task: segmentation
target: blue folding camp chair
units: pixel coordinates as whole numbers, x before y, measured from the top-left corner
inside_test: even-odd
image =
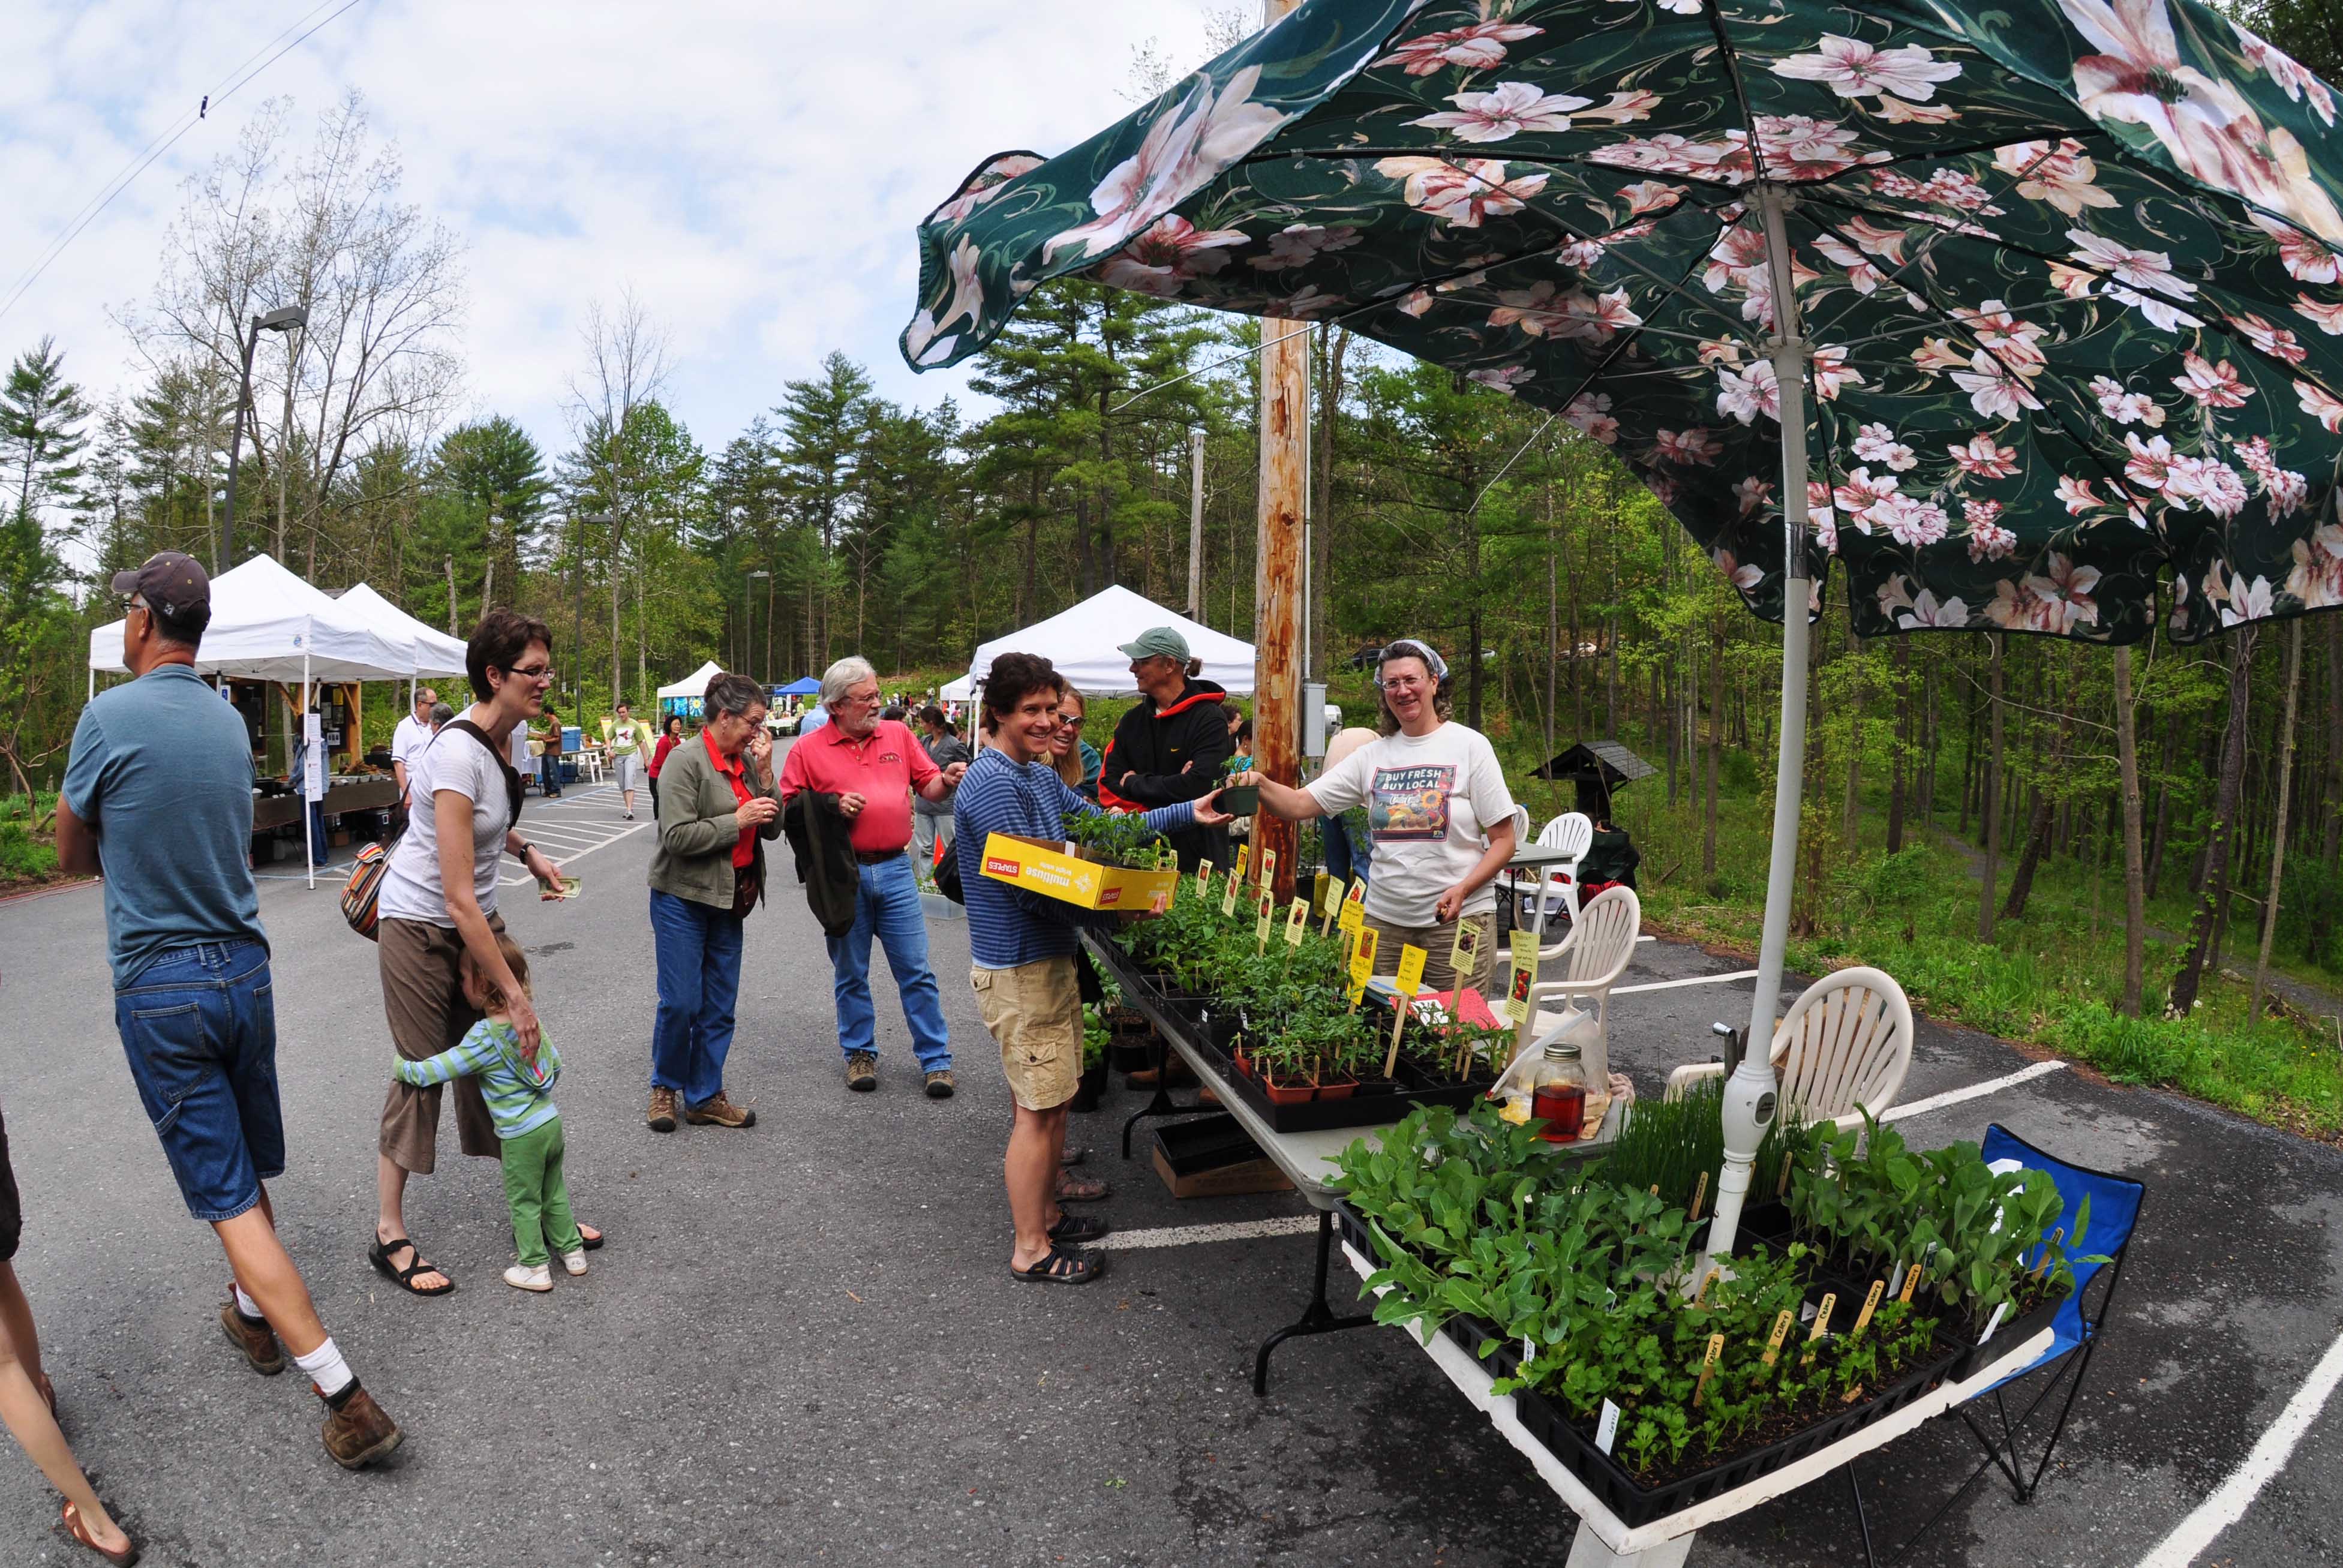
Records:
[[[1951,1412],[1958,1416],[1986,1451],[1986,1457],[1947,1501],[1890,1560],[1898,1561],[1926,1537],[1988,1469],[1998,1465],[2021,1504],[2031,1501],[2060,1440],[2103,1332],[2146,1189],[2141,1182],[2060,1161],[1996,1124],[1989,1127],[1980,1149],[1986,1163],[2015,1159],[2023,1168],[2046,1172],[2060,1191],[2069,1228],[2087,1196],[2090,1205],[2087,1233],[2070,1235],[2063,1244],[2068,1258],[2105,1255],[2106,1263],[2072,1263],[2077,1286],[2053,1321],[2054,1342],[2034,1362]],[[2049,1438],[2029,1475],[2018,1452],[2018,1434],[2064,1383],[2067,1391]],[[2055,1366],[2056,1370],[2013,1422],[2004,1395],[2010,1384]],[[1846,1472],[1867,1562],[1877,1565],[1858,1481],[1851,1462]],[[1971,1411],[1989,1396],[1993,1402],[1999,1432],[1990,1432]]]

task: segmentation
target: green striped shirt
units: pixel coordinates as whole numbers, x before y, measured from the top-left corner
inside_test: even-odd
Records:
[[[457,1047],[421,1061],[398,1060],[395,1073],[400,1082],[417,1086],[440,1085],[458,1077],[476,1077],[500,1139],[510,1140],[533,1131],[556,1119],[558,1111],[548,1092],[559,1074],[559,1057],[548,1036],[542,1033],[534,1066],[522,1059],[516,1031],[508,1024],[482,1020],[475,1024]]]

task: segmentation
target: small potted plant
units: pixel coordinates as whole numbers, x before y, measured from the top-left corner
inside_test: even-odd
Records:
[[[1315,1051],[1306,1044],[1290,1037],[1255,1040],[1252,1052],[1254,1072],[1267,1098],[1275,1105],[1296,1105],[1310,1102],[1318,1091],[1312,1078]]]

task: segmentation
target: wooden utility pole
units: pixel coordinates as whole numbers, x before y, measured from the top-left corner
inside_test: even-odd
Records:
[[[1271,318],[1262,321],[1256,617],[1255,765],[1272,779],[1292,787],[1299,784],[1301,665],[1300,627],[1302,593],[1309,436],[1308,324]],[[1294,825],[1264,811],[1254,817],[1255,851],[1276,850],[1275,896],[1282,906],[1292,894],[1296,836]],[[1296,8],[1300,0],[1264,0],[1266,23],[1273,23]]]
[[[1191,431],[1190,439],[1192,486],[1186,613],[1190,618],[1202,624],[1204,618],[1203,565],[1204,461],[1206,433],[1201,427]]]
[[[2141,792],[2137,752],[2130,647],[2121,645],[2115,648],[2114,671],[2124,843],[2126,900],[2126,963],[2120,1011],[2134,1018],[2140,1015],[2144,980],[2144,954],[2146,928]]]
[[[2250,991],[2247,1028],[2258,1027],[2279,910],[2289,809],[2303,638],[2302,621],[2296,618],[2289,628],[2289,640],[2285,669],[2285,699],[2271,863],[2258,960]]]

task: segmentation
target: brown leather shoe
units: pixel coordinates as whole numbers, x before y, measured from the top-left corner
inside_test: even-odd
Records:
[[[855,1051],[848,1054],[845,1068],[846,1083],[850,1090],[864,1092],[874,1091],[878,1086],[876,1053],[865,1051]]]
[[[650,1091],[646,1124],[653,1131],[665,1133],[673,1131],[677,1124],[677,1095],[672,1089],[655,1087]]]
[[[403,1442],[403,1432],[365,1389],[353,1385],[347,1399],[337,1409],[331,1406],[322,1431],[323,1443],[331,1457],[345,1469],[355,1471],[386,1458]]]
[[[695,1107],[687,1107],[684,1119],[695,1124],[710,1124],[737,1129],[754,1127],[756,1117],[754,1111],[734,1105],[723,1092],[719,1091],[717,1095]]]
[[[227,1338],[235,1343],[255,1371],[263,1375],[275,1375],[282,1372],[286,1364],[284,1354],[272,1329],[265,1321],[256,1322],[243,1317],[232,1294],[220,1309],[220,1321]]]
[[[948,1069],[930,1071],[925,1075],[925,1092],[930,1099],[948,1099],[952,1097],[956,1090],[956,1081],[952,1071]]]

